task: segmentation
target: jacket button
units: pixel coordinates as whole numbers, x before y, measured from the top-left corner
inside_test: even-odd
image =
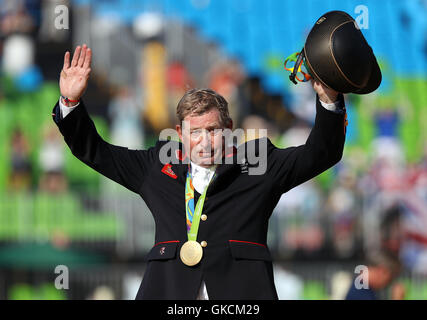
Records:
[[[202,214],[201,216],[201,220],[204,221],[208,220],[207,219],[207,215],[206,214]]]
[[[206,241],[202,241],[201,244],[202,247],[206,247],[207,246],[207,242]]]

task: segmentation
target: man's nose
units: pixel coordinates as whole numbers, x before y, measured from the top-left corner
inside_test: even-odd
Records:
[[[202,134],[201,140],[200,144],[204,147],[207,147],[211,145],[211,135],[209,131],[205,130]]]

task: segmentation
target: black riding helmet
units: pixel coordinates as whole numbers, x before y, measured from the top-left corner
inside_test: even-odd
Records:
[[[354,19],[348,14],[342,11],[331,11],[321,16],[317,21],[311,30],[307,38],[303,49],[299,55],[297,64],[304,59],[304,64],[311,76],[317,79],[327,86],[336,91],[343,93],[347,93],[366,94],[372,92],[378,88],[382,78],[380,69],[372,49],[367,42]],[[295,72],[290,76],[291,80],[295,78]]]

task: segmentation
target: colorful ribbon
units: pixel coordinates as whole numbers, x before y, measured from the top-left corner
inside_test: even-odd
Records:
[[[203,207],[208,187],[215,177],[216,173],[215,172],[213,176],[210,181],[210,182],[201,195],[195,207],[194,206],[194,187],[192,182],[191,169],[189,165],[187,175],[185,189],[185,196],[186,218],[187,232],[188,236],[188,240],[196,241],[201,214]]]
[[[303,71],[302,70],[301,66],[304,64],[305,69],[308,70],[307,66],[306,66],[304,57],[301,58],[300,56],[303,52],[296,52],[287,57],[284,63],[284,66],[285,70],[292,72],[292,75],[290,77],[294,74],[295,74],[295,78],[300,82],[306,82],[310,80],[312,78],[310,74]],[[295,62],[294,67],[290,68],[287,67],[287,65],[288,61],[292,61]],[[302,74],[302,76],[298,76],[298,73]],[[294,72],[295,68],[297,68],[298,69]],[[296,84],[294,80],[292,81]],[[298,60],[300,60],[299,62],[298,64]]]

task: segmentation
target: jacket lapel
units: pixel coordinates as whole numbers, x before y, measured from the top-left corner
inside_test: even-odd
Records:
[[[240,173],[240,167],[237,161],[237,149],[233,146],[231,152],[225,155],[223,159],[223,163],[217,166],[215,177],[208,188],[207,195],[213,194],[219,191],[229,185]]]
[[[176,149],[173,150],[173,157],[172,155],[173,160],[171,166],[172,170],[174,171],[177,176],[177,180],[182,183],[185,184],[186,177],[188,170],[188,163],[189,159],[188,159],[184,149],[183,144],[179,142]]]

